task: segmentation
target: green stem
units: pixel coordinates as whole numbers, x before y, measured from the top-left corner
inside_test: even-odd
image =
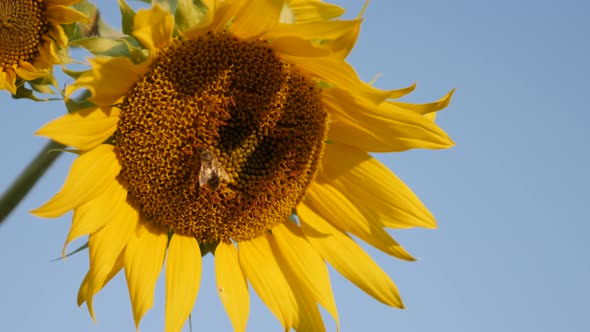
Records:
[[[0,225],[4,222],[7,217],[22,200],[53,163],[59,156],[65,146],[59,143],[52,141],[50,141],[37,155],[22,172],[18,177],[0,198]]]

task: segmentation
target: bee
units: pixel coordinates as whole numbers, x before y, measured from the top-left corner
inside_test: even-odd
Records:
[[[208,184],[212,188],[214,189],[218,187],[221,180],[228,182],[231,180],[227,172],[224,168],[219,162],[216,156],[210,151],[206,148],[202,148],[200,151],[200,160],[199,183],[200,187]]]

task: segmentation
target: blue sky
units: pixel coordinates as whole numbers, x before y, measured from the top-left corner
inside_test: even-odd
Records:
[[[590,68],[588,3],[583,1],[434,1],[393,1],[375,0],[368,6],[359,42],[348,60],[366,81],[381,73],[376,85],[383,88],[405,87],[416,80],[418,88],[406,101],[425,102],[436,100],[453,88],[458,88],[450,107],[439,115],[437,122],[454,138],[457,147],[441,151],[423,150],[377,156],[415,191],[437,217],[439,230],[398,230],[392,233],[419,261],[412,263],[398,261],[370,248],[366,248],[397,284],[407,307],[406,311],[389,308],[368,297],[337,274],[332,272],[332,284],[341,319],[342,331],[582,331],[590,328],[587,300],[590,296],[589,199],[590,141],[588,99]],[[27,213],[44,202],[60,188],[73,158],[64,155],[0,228],[0,331],[133,331],[133,320],[124,278],[121,274],[94,299],[98,322],[94,324],[85,310],[76,306],[76,292],[89,264],[86,252],[57,263],[49,260],[58,257],[70,224],[70,216],[44,221]],[[0,152],[0,190],[4,189],[46,141],[31,134],[43,124],[65,112],[59,103],[40,104],[11,100],[6,92],[0,94]],[[231,327],[215,292],[212,258],[205,258],[202,286],[193,314],[193,331],[231,331]],[[248,331],[279,331],[281,326],[257,298],[253,297]],[[160,331],[163,327],[164,289],[159,282],[154,307],[144,318],[141,331]],[[104,18],[117,25],[116,1],[104,1]],[[337,1],[348,10],[347,17],[354,17],[362,6],[362,1]],[[334,330],[334,323],[326,316],[327,329]]]

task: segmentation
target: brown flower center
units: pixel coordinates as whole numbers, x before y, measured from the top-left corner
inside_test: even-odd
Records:
[[[42,36],[48,32],[49,27],[49,23],[46,17],[46,8],[44,0],[0,0],[0,69],[7,69],[16,66],[22,61],[30,62],[35,58],[39,56],[38,47],[42,40]]]
[[[159,53],[157,59],[148,72],[131,90],[120,107],[122,111],[115,140],[122,167],[120,178],[128,187],[129,197],[147,217],[183,234],[194,234],[201,243],[250,239],[262,234],[287,218],[302,198],[318,167],[327,129],[327,114],[321,104],[320,90],[316,83],[306,78],[292,65],[284,63],[264,41],[241,40],[231,35],[210,33],[195,40],[177,41]]]

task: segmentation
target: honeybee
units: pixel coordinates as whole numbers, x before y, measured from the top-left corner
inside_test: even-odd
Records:
[[[224,168],[219,162],[214,154],[206,148],[202,148],[200,151],[200,159],[199,184],[201,187],[207,184],[213,189],[217,188],[219,184],[221,179],[229,183],[230,178],[227,172]]]

